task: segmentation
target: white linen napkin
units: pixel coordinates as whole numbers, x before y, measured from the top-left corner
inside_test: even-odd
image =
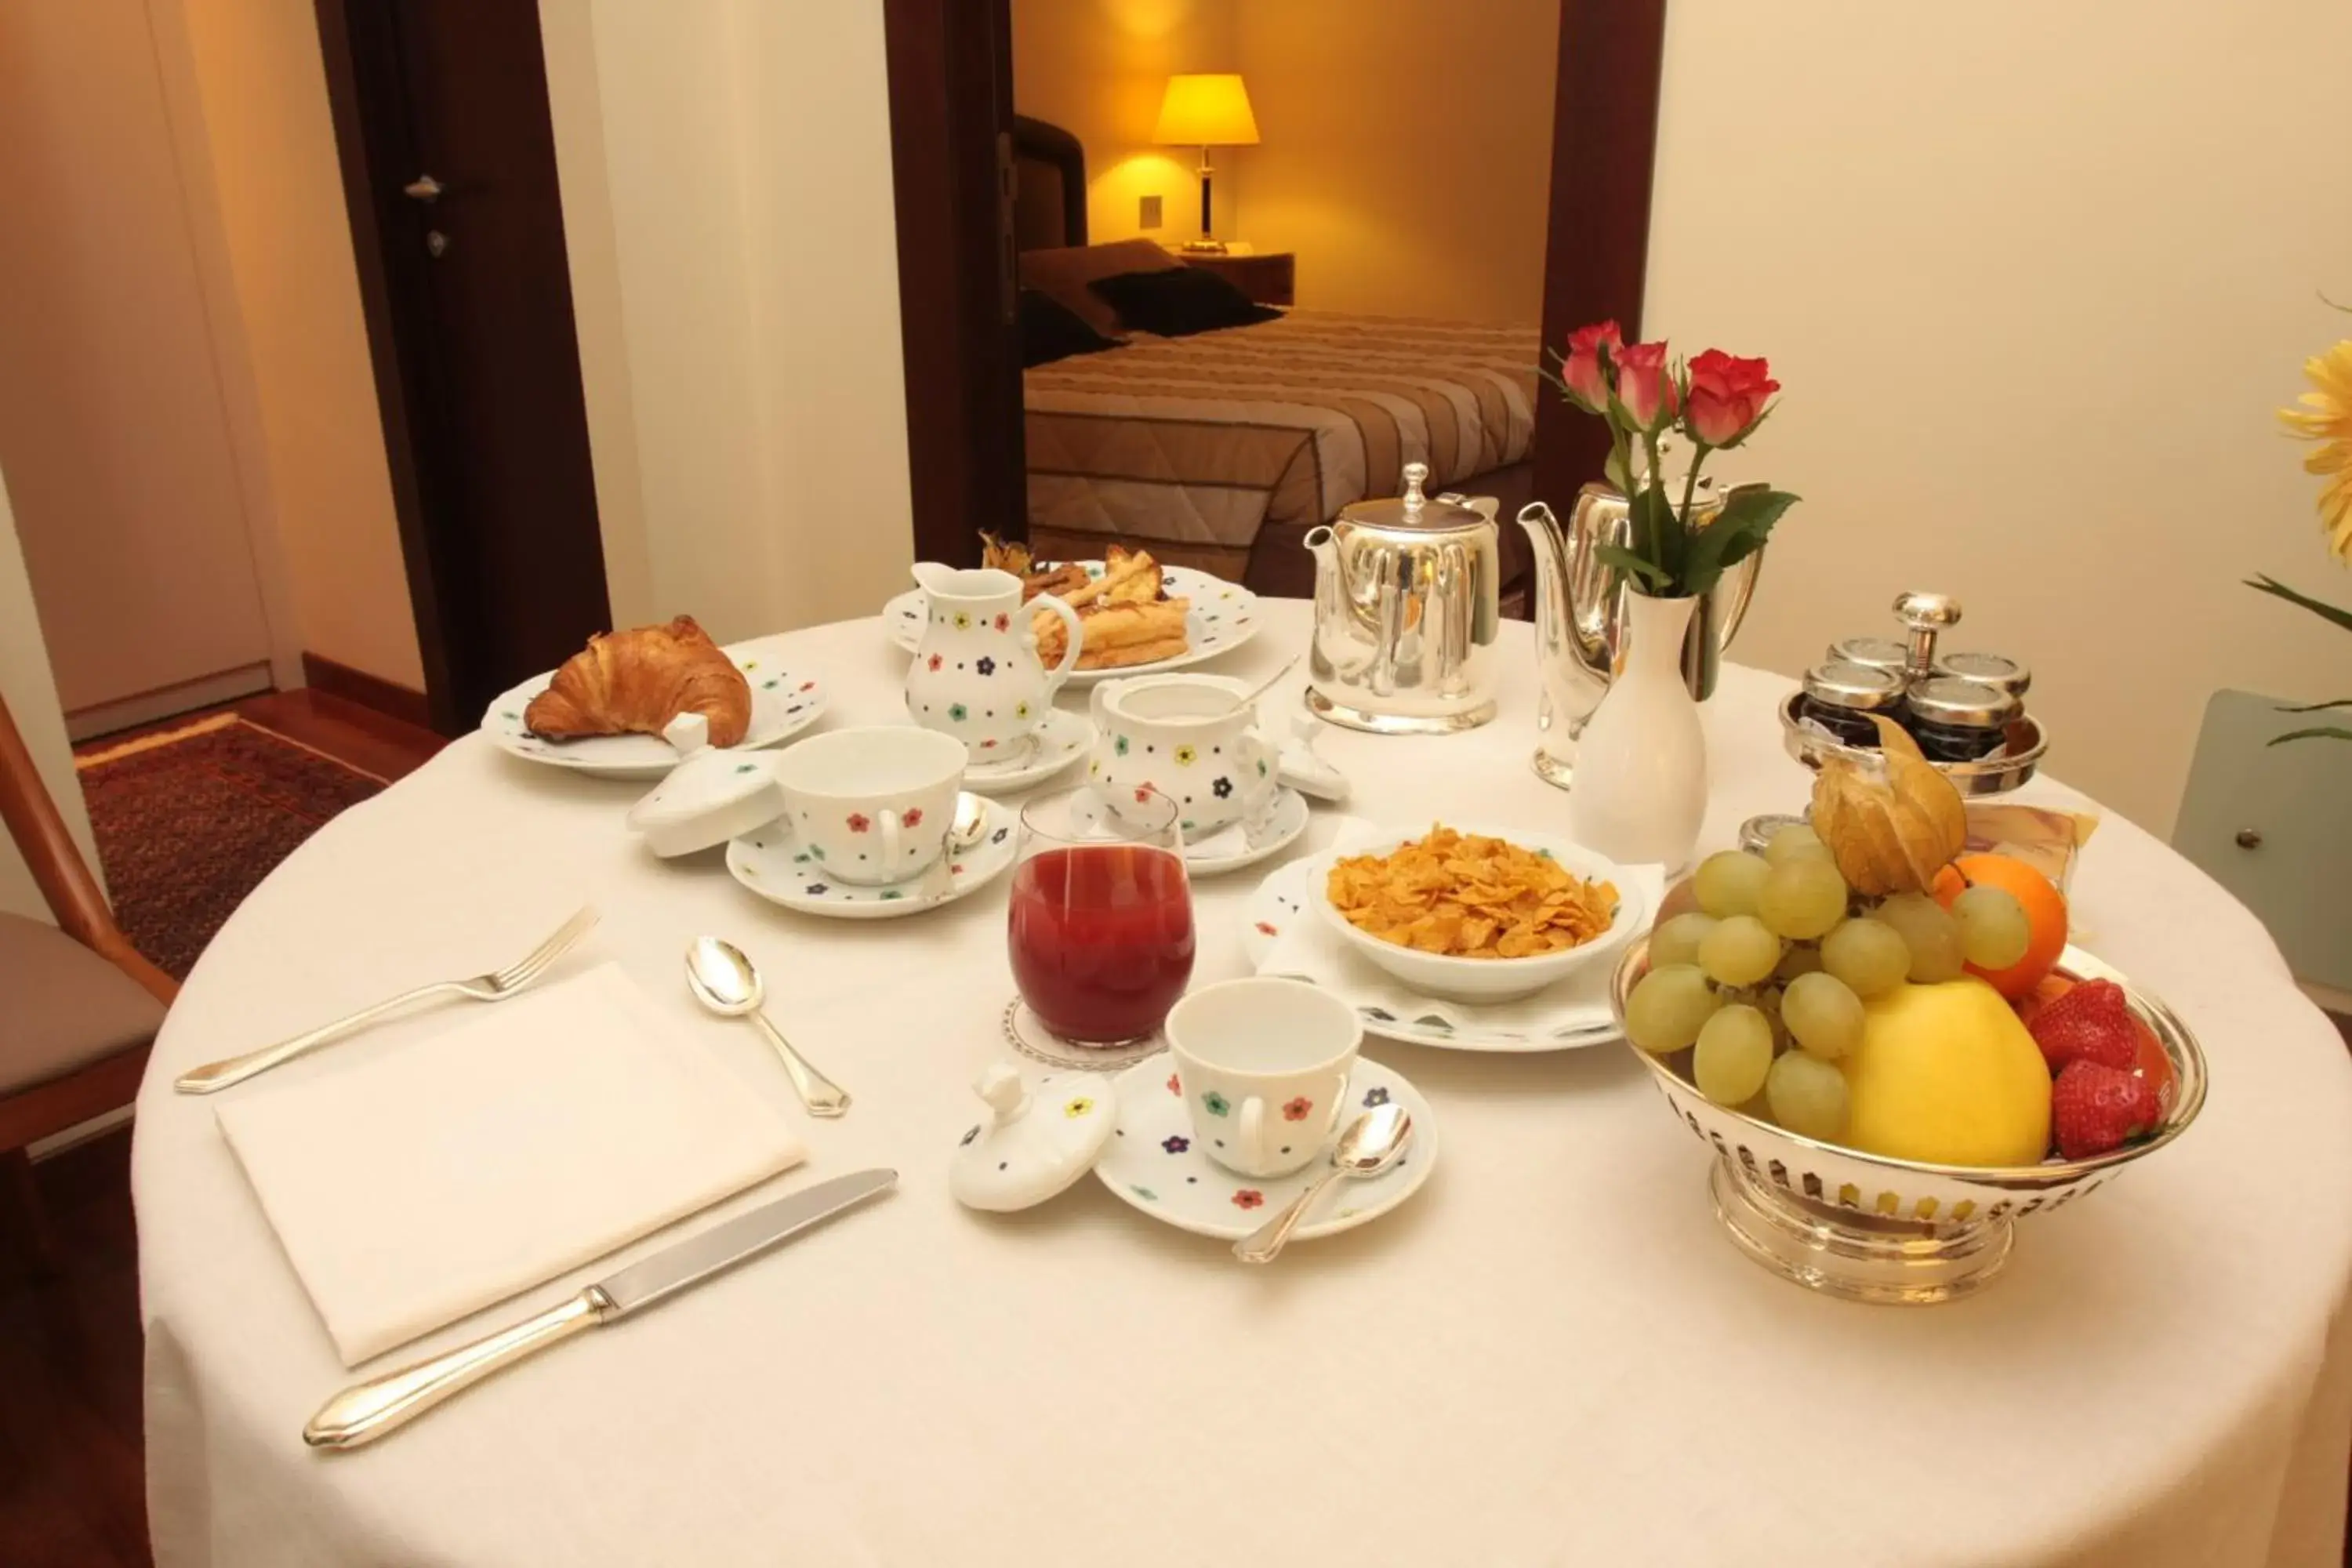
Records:
[[[488,1009],[434,1037],[353,1062],[346,1070],[227,1098],[216,1119],[347,1367],[593,1259],[801,1162],[805,1151],[775,1110],[744,1093],[718,1060],[663,1018],[615,963],[607,964]]]
[[[1377,1009],[1406,1023],[1434,1017],[1455,1032],[1529,1043],[1584,1037],[1614,1027],[1608,990],[1615,961],[1596,961],[1530,996],[1501,1003],[1472,1004],[1433,998],[1414,992],[1348,945],[1311,905],[1320,891],[1316,882],[1334,858],[1363,848],[1388,831],[1376,824],[1351,818],[1340,830],[1330,849],[1301,863],[1300,896],[1309,903],[1297,919],[1286,921],[1258,973],[1306,979],[1362,1010]],[[1645,908],[1654,912],[1664,896],[1664,868],[1652,864],[1624,868],[1622,882],[1645,895]]]

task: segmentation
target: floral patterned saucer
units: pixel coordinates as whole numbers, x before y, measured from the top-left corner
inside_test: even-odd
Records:
[[[1187,620],[1189,646],[1181,655],[1126,668],[1073,672],[1067,684],[1076,688],[1108,679],[1160,672],[1187,667],[1229,652],[1255,635],[1261,616],[1256,595],[1248,589],[1197,570],[1163,565],[1163,584],[1169,595],[1192,600]],[[911,654],[919,644],[926,609],[925,595],[919,587],[893,597],[883,609],[883,620],[893,643]],[[1091,576],[1100,577],[1106,568],[1099,560],[1081,563]]]
[[[1129,1068],[1110,1085],[1118,1100],[1118,1127],[1093,1169],[1119,1198],[1157,1219],[1193,1233],[1231,1240],[1247,1237],[1306,1186],[1322,1165],[1320,1159],[1286,1176],[1261,1179],[1240,1176],[1214,1162],[1202,1146],[1182,1100],[1171,1057],[1163,1053]],[[1357,1110],[1393,1100],[1408,1107],[1413,1122],[1412,1142],[1394,1165],[1377,1178],[1338,1183],[1327,1192],[1293,1239],[1315,1239],[1365,1224],[1407,1201],[1427,1179],[1438,1155],[1438,1126],[1432,1107],[1402,1073],[1359,1057],[1348,1089],[1352,1107],[1340,1114],[1343,1128]]]
[[[527,761],[602,777],[636,779],[662,778],[680,761],[680,753],[661,736],[636,734],[591,737],[559,742],[541,739],[528,731],[522,717],[529,702],[552,683],[553,670],[526,680],[492,700],[478,728],[493,746]],[[775,638],[762,637],[722,648],[746,676],[751,689],[752,712],[746,736],[730,752],[775,746],[814,723],[824,713],[825,699],[820,684],[808,670],[789,667],[780,656]]]
[[[762,898],[801,912],[842,919],[868,920],[898,918],[958,901],[1002,874],[1015,860],[1017,811],[991,800],[984,834],[971,848],[949,860],[947,882],[940,884],[934,870],[902,883],[865,887],[838,881],[826,873],[823,863],[797,845],[784,821],[780,820],[732,840],[727,847],[726,866],[736,880]]]
[[[1012,794],[1045,781],[1076,763],[1094,746],[1097,731],[1087,716],[1055,709],[1026,745],[1018,747],[1008,760],[976,763],[966,768],[963,786],[977,793],[992,795]]]

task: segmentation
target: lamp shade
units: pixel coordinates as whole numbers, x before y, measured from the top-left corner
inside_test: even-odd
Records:
[[[1255,145],[1261,140],[1241,75],[1233,73],[1176,74],[1170,78],[1153,139],[1159,144],[1210,146]]]

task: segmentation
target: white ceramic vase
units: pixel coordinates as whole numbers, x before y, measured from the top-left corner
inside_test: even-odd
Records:
[[[1688,597],[1663,598],[1634,593],[1626,595],[1626,616],[1612,684],[1578,740],[1570,798],[1571,835],[1580,843],[1618,862],[1662,864],[1671,878],[1691,861],[1706,812],[1707,791],[1706,751],[1698,710],[1681,672],[1679,657],[1696,601]]]

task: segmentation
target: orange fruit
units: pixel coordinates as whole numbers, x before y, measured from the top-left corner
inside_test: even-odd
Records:
[[[2016,964],[1995,973],[1968,967],[2012,1001],[2026,996],[2050,973],[2064,950],[2068,930],[2067,903],[2063,894],[2039,871],[2017,859],[1993,854],[1965,855],[1939,872],[1932,890],[1938,902],[1948,909],[1960,893],[1972,885],[2001,888],[2016,898],[2027,915],[2031,934],[2026,956]]]

